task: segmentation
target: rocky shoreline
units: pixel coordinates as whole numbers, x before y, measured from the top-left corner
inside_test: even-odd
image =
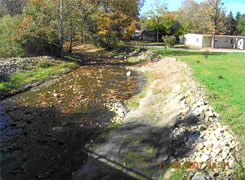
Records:
[[[30,65],[34,65],[38,63],[38,60],[40,60],[40,58],[45,59],[52,60],[50,61],[55,61],[55,59],[53,57],[49,56],[39,56],[41,57],[37,57],[19,58],[0,58],[0,76],[7,75],[9,77],[18,70],[26,70],[26,66]],[[4,81],[5,79],[1,79],[0,83],[2,80]]]
[[[47,60],[51,62],[55,62],[57,60],[53,57],[49,56],[39,56],[37,57],[17,58],[0,58],[0,82],[9,82],[11,78],[12,75],[19,70],[27,71],[25,70],[32,71],[28,69],[28,66],[35,66],[43,60]],[[16,89],[18,89],[19,90],[12,92],[0,92],[0,101],[8,98],[21,93],[29,90],[34,87],[37,87],[47,81],[45,80],[35,80],[30,83],[22,85]],[[57,78],[63,75],[70,73],[72,71],[65,71],[65,69],[63,73],[62,73],[51,75],[51,78]]]
[[[204,88],[199,85],[199,89],[195,84],[199,83],[190,80],[186,85],[188,84],[189,88],[192,89],[184,93],[181,99],[180,105],[182,106],[183,110],[180,117],[180,122],[174,130],[174,137],[186,135],[189,135],[188,140],[184,143],[187,147],[195,149],[195,153],[189,157],[178,160],[182,163],[189,162],[197,162],[199,166],[192,168],[200,171],[196,174],[194,170],[188,178],[192,180],[203,179],[232,179],[235,172],[234,170],[235,164],[238,164],[237,159],[239,159],[239,152],[241,148],[239,144],[231,130],[226,126],[222,124],[219,120],[220,115],[214,111],[212,107],[206,99],[206,94]],[[192,135],[198,134],[196,138]],[[194,142],[194,144],[188,143],[190,142]],[[200,163],[204,163],[201,166]],[[194,88],[198,90],[193,90]],[[188,122],[188,125],[185,123]]]
[[[169,166],[179,164],[184,165],[188,162],[192,162],[193,166],[185,169],[188,173],[187,179],[192,180],[226,179],[232,179],[235,172],[234,168],[238,161],[240,155],[239,152],[241,148],[235,136],[229,128],[221,123],[219,120],[220,115],[216,112],[215,112],[210,104],[207,100],[207,94],[204,87],[200,83],[195,81],[192,77],[192,70],[188,65],[181,62],[175,58],[162,57],[159,61],[168,61],[177,63],[185,69],[181,73],[185,80],[180,86],[179,84],[175,86],[168,96],[173,97],[178,101],[180,109],[178,115],[178,117],[173,126],[173,131],[171,135],[172,140],[169,147],[174,153],[170,153],[165,157],[165,161],[169,163]],[[129,113],[128,109],[121,103],[116,103],[116,104],[108,106],[110,110],[116,112],[117,115],[112,122],[121,123],[125,123],[125,118],[129,119],[131,112]],[[140,72],[145,72],[152,71],[154,67],[134,67],[130,70],[136,70]],[[172,168],[164,176],[165,180],[169,178],[173,172],[179,168]],[[183,149],[192,149],[188,155],[182,157]],[[153,86],[159,84],[158,80],[152,82]]]

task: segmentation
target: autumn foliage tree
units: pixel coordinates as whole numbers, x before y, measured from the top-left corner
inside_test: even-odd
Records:
[[[97,29],[96,33],[98,36],[101,43],[105,45],[114,44],[119,41],[129,39],[130,35],[131,37],[135,31],[137,27],[139,11],[139,8],[143,5],[143,1],[141,0],[123,0],[125,1],[117,0],[102,0],[98,5],[98,12],[96,13],[95,22]]]
[[[60,48],[59,42],[58,41],[59,35],[57,31],[56,13],[54,11],[55,5],[53,2],[44,0],[29,0],[26,6],[23,11],[24,19],[19,26],[17,39],[22,40],[22,43],[26,52],[29,53],[33,52],[34,53],[39,54],[54,53],[55,50],[56,55]],[[51,52],[48,52],[50,48]]]

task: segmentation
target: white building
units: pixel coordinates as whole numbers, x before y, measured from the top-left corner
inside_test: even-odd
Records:
[[[236,48],[240,49],[245,50],[245,36],[239,36],[221,35],[216,35],[215,38],[215,48],[223,48],[236,49]],[[185,34],[187,35],[180,36],[180,44],[183,44],[190,45],[202,48],[203,47],[211,47],[212,43],[212,35],[200,34]]]

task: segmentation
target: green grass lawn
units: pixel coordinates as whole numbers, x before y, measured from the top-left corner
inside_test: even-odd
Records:
[[[239,138],[243,148],[243,158],[245,157],[245,102],[245,53],[210,53],[205,58],[205,52],[188,52],[168,50],[156,50],[157,53],[168,56],[174,56],[187,63],[191,66],[194,72],[194,77],[198,80],[204,85],[205,85],[208,91],[209,101],[215,109],[221,116],[221,121],[230,127],[238,135],[237,137]],[[243,159],[243,164],[245,162]]]
[[[35,81],[51,79],[52,75],[64,73],[69,71],[77,67],[77,64],[73,63],[70,63],[58,60],[54,62],[50,62],[46,60],[42,61],[44,62],[41,61],[34,65],[30,65],[23,70],[19,70],[14,74],[11,76],[11,80],[8,82],[1,82],[0,85],[0,92],[4,93],[13,92],[11,93],[18,91],[20,86],[31,83]]]

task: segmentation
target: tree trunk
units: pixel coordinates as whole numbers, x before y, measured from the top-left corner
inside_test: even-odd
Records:
[[[157,18],[157,24],[158,22],[157,27],[157,42],[159,42],[159,18]]]
[[[212,34],[212,48],[215,48],[215,37],[216,39],[215,34],[216,33]]]
[[[157,26],[157,42],[159,42],[159,28]]]
[[[83,38],[84,34],[84,28],[82,28],[81,33],[81,42],[84,43],[84,36]]]
[[[63,57],[63,48],[64,40],[63,23],[64,23],[63,20],[63,0],[60,0],[60,56]]]
[[[73,39],[72,41],[73,35],[73,24],[71,19],[70,30],[70,43],[69,52],[72,53],[72,47]]]

